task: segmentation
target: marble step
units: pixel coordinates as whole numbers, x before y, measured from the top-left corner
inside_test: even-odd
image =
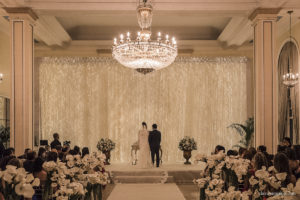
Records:
[[[148,176],[114,176],[113,178],[113,182],[116,183],[132,184],[137,183],[156,183],[174,183],[174,180],[172,176],[166,176],[168,177],[160,176],[150,176],[146,175]]]
[[[140,171],[113,171],[110,173],[114,176],[163,176],[168,172],[162,171],[149,171],[144,170]]]

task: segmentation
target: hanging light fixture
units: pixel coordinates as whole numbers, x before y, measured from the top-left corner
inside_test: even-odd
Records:
[[[125,36],[121,33],[119,40],[116,38],[114,38],[112,49],[112,55],[118,62],[127,67],[132,68],[136,70],[141,73],[146,74],[155,70],[158,70],[168,66],[173,63],[177,55],[177,44],[175,38],[170,39],[169,35],[167,35],[163,38],[160,32],[157,33],[157,40],[151,40],[151,27],[153,12],[153,8],[150,1],[144,0],[139,0],[137,10],[137,15],[138,23],[141,29],[137,34],[136,39],[132,40],[129,31]]]
[[[288,11],[288,13],[290,17],[290,36],[289,49],[290,51],[288,59],[288,73],[284,74],[283,77],[283,84],[290,88],[295,86],[298,83],[299,75],[298,73],[293,73],[292,70],[291,60],[292,54],[292,45],[291,47],[292,41],[291,24],[291,16],[293,12],[294,11]]]

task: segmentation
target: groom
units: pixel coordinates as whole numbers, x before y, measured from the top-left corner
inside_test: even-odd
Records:
[[[156,155],[156,167],[159,167],[159,160],[160,162],[159,156],[159,152],[161,139],[161,135],[160,131],[157,130],[157,125],[153,123],[152,128],[154,130],[150,131],[148,139],[150,147],[151,152],[151,156],[153,165],[154,165],[154,158]]]

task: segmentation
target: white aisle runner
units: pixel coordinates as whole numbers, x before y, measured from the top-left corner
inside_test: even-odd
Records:
[[[184,196],[183,195],[180,191],[176,184],[117,184],[108,198],[108,200],[185,200]]]

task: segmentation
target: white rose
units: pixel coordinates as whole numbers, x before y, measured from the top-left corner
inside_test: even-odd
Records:
[[[40,179],[39,178],[35,178],[33,182],[32,181],[32,186],[35,187],[39,186],[40,184]]]
[[[294,188],[294,192],[298,195],[300,195],[300,179],[298,179],[297,183],[296,181],[296,186]]]
[[[286,179],[287,173],[283,172],[285,173],[278,173],[275,175],[278,180],[280,181],[284,181]]]
[[[24,196],[26,198],[32,198],[32,195],[33,197],[35,191],[34,190],[30,184],[24,184],[20,183],[16,185],[15,190],[16,194],[18,194],[20,196]]]
[[[269,177],[269,173],[265,170],[265,167],[262,168],[264,169],[258,170],[255,172],[255,176],[259,178],[260,179],[265,179]]]
[[[3,180],[8,183],[10,183],[8,184],[12,183],[13,176],[12,175],[8,173],[4,173]]]
[[[32,174],[28,174],[26,178],[26,183],[31,183],[34,179],[33,175]]]
[[[253,186],[259,183],[259,181],[258,180],[253,177],[255,176],[253,176],[249,179],[249,183]]]

